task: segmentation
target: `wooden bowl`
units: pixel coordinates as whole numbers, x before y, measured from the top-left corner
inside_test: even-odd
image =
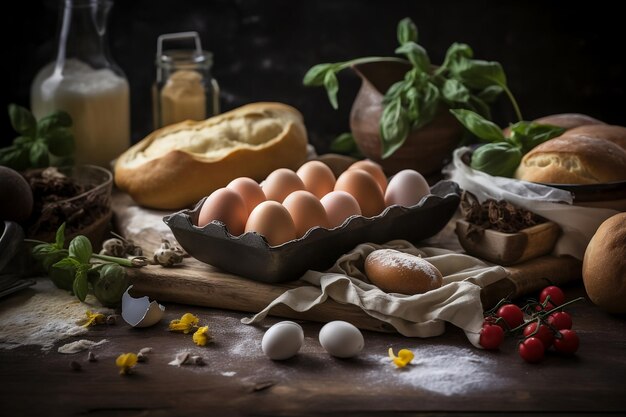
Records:
[[[404,144],[393,154],[385,159],[381,158],[380,120],[383,109],[382,101],[384,94],[392,84],[403,79],[406,72],[412,67],[408,64],[394,61],[386,61],[354,65],[353,70],[362,78],[362,84],[353,104],[350,117],[350,127],[356,143],[363,155],[381,164],[386,174],[390,176],[404,169],[414,169],[426,176],[438,174],[451,158],[452,151],[456,148],[462,136],[463,128],[444,106],[440,107],[433,120],[422,128],[410,132]]]

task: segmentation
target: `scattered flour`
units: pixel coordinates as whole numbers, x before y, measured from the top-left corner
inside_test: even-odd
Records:
[[[72,354],[80,352],[91,348],[96,347],[108,342],[107,338],[97,342],[92,341],[88,340],[82,339],[77,341],[66,344],[58,348],[58,352],[64,354]]]
[[[370,355],[365,358],[369,361],[376,362],[382,365],[374,372],[384,372],[387,376],[392,373],[397,381],[403,384],[409,384],[415,387],[445,396],[468,394],[478,391],[484,391],[500,387],[508,382],[498,378],[498,387],[494,387],[491,382],[493,378],[490,372],[494,365],[495,359],[479,355],[471,348],[448,346],[425,346],[411,349],[415,355],[413,361],[404,368],[395,368],[388,356]]]
[[[227,371],[225,372],[221,372],[221,375],[228,377],[232,377],[232,376],[236,375],[236,372],[232,371]]]
[[[82,303],[66,291],[57,289],[49,279],[39,279],[36,285],[27,290],[15,294],[0,303],[0,348],[11,349],[24,345],[41,345],[43,350],[50,350],[56,342],[65,338],[86,333],[88,329],[75,324],[85,317],[85,312],[90,309],[105,313],[114,311],[101,308],[93,296],[88,296],[86,302]]]

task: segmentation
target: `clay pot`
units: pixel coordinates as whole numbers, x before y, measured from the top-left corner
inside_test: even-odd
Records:
[[[385,61],[355,65],[351,68],[362,78],[362,84],[353,104],[350,117],[350,127],[356,143],[363,155],[381,164],[387,175],[392,175],[403,169],[414,169],[426,176],[439,174],[444,165],[451,159],[451,153],[457,146],[463,133],[463,129],[459,122],[450,114],[447,108],[442,105],[432,121],[420,129],[411,131],[402,147],[386,159],[381,158],[380,120],[383,109],[382,100],[384,94],[392,84],[403,79],[406,72],[411,68],[409,64],[393,61]]]

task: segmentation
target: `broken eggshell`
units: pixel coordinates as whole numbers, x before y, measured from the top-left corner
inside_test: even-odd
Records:
[[[132,297],[129,293],[133,286],[131,285],[122,296],[122,317],[127,323],[133,327],[149,327],[159,322],[162,318],[165,310],[164,306],[155,301],[150,302],[149,297],[146,296],[138,298]]]

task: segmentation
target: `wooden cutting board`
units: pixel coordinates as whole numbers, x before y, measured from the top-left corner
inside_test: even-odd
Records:
[[[165,268],[155,265],[129,270],[134,295],[147,295],[161,302],[172,302],[255,313],[261,310],[286,290],[308,284],[297,280],[281,284],[266,284],[226,273],[192,258],[186,258],[182,264],[173,268]],[[501,298],[508,297],[512,299],[523,295],[535,293],[548,284],[561,285],[581,278],[581,265],[579,261],[570,257],[545,256],[506,268],[511,276],[482,289],[481,297],[485,308],[495,305]],[[161,218],[170,213],[147,210],[137,207],[127,195],[114,194],[113,201],[117,230],[128,238],[132,239],[150,255],[158,246],[162,238],[174,239]],[[270,313],[275,316],[324,322],[340,319],[350,322],[362,329],[386,332],[395,331],[389,325],[369,316],[357,307],[328,300],[306,312],[296,312],[285,306],[277,306]],[[451,226],[432,239],[429,244],[460,250]]]

